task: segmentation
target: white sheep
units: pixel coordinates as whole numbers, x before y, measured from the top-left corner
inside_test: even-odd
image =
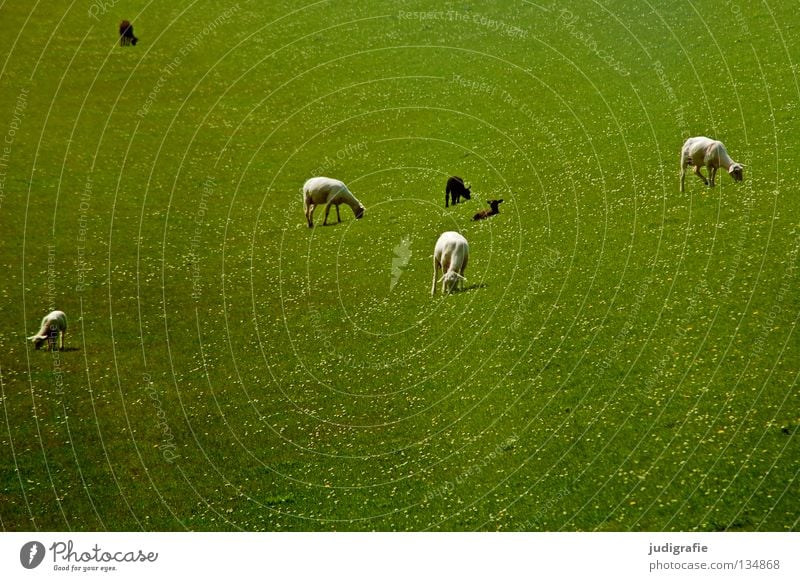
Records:
[[[59,349],[64,350],[64,339],[67,328],[67,319],[65,313],[61,311],[55,310],[46,315],[42,320],[40,330],[37,334],[27,338],[33,342],[37,351],[45,340],[50,350],[55,350],[57,336],[59,339]]]
[[[348,189],[344,183],[335,179],[324,177],[314,177],[306,181],[302,189],[306,217],[309,228],[313,227],[313,214],[316,206],[325,203],[325,214],[323,225],[326,225],[331,204],[336,206],[337,219],[340,223],[339,205],[343,203],[351,207],[357,220],[362,218],[365,211],[364,207]]]
[[[680,192],[684,192],[684,187],[686,167],[693,166],[695,174],[707,185],[714,188],[716,172],[719,167],[724,167],[735,181],[743,181],[743,166],[732,159],[721,141],[713,140],[707,137],[689,137],[683,145],[681,152]],[[708,181],[699,170],[704,166],[708,168],[709,176]]]
[[[467,241],[460,233],[449,231],[443,233],[438,239],[436,243],[433,258],[434,269],[431,296],[435,295],[438,271],[442,270],[443,276],[437,281],[442,282],[442,293],[450,293],[457,289],[460,283],[467,280],[463,275],[467,265],[469,256],[469,247]]]

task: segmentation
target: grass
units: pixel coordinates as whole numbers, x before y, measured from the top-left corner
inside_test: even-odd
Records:
[[[0,527],[8,530],[797,530],[798,402],[797,279],[800,144],[796,135],[798,36],[793,2],[569,4],[324,2],[311,4],[240,2],[228,10],[204,1],[172,7],[131,1],[94,15],[50,2],[0,6],[0,98],[4,139],[0,196],[2,289]],[[740,185],[721,172],[714,190],[689,175],[686,195],[677,192],[678,151],[689,134],[718,137],[747,169]],[[343,205],[342,224],[306,229],[298,188],[314,173],[343,179],[368,209],[360,222]],[[430,299],[432,244],[443,230],[460,230],[471,244],[467,291]],[[58,355],[33,351],[24,341],[52,306],[68,312],[70,350]],[[453,173],[473,184],[473,201],[444,209],[444,183]],[[122,16],[133,21],[140,45],[116,47],[115,26]],[[478,224],[470,216],[495,197],[505,198],[500,214]]]

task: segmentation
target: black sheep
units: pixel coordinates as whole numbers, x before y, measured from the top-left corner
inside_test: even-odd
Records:
[[[138,42],[138,38],[134,34],[133,29],[133,25],[127,20],[122,20],[119,25],[120,45],[123,46],[131,45],[135,46]]]
[[[450,201],[451,199],[453,205],[457,204],[460,198],[463,197],[468,200],[471,199],[470,192],[470,188],[465,186],[464,182],[461,177],[453,176],[448,179],[446,187],[446,193],[445,197],[446,207],[449,207]]]

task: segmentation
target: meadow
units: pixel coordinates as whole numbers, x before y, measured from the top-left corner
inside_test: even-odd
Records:
[[[491,2],[178,2],[118,1],[68,5],[50,1],[0,3],[0,305],[0,527],[4,530],[394,531],[798,531],[798,433],[800,188],[798,123],[800,36],[795,3],[788,0]],[[678,184],[680,146],[690,134],[720,138],[746,170],[741,184],[720,171],[713,190],[690,174],[683,195]],[[342,205],[342,222],[306,227],[299,189],[314,174],[342,179],[368,210],[361,221]],[[462,232],[471,245],[464,292],[430,298],[433,244],[446,229]],[[70,323],[64,352],[36,351],[26,339],[53,307],[66,312]],[[472,200],[445,209],[444,184],[454,174],[472,184]],[[116,27],[123,17],[133,22],[138,46],[119,47]],[[500,214],[476,223],[471,217],[492,198],[504,198]]]

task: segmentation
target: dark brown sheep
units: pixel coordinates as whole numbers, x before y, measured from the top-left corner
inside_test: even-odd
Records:
[[[473,216],[473,221],[481,220],[497,214],[499,213],[498,205],[504,201],[501,199],[499,200],[489,200],[486,202],[490,205],[490,209],[481,210]]]

